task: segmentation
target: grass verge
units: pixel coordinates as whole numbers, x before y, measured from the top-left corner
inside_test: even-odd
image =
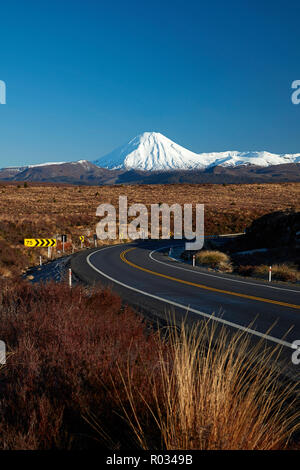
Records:
[[[225,253],[219,251],[213,250],[202,250],[196,254],[196,264],[200,266],[210,267],[214,269],[217,269],[224,272],[232,272],[232,267],[229,256]]]
[[[71,289],[65,284],[31,284],[18,280],[0,280],[0,337],[6,344],[8,355],[6,364],[0,371],[1,386],[0,405],[0,449],[18,450],[75,449],[109,448],[114,449],[284,449],[291,445],[291,439],[299,428],[299,417],[292,386],[282,386],[275,364],[280,351],[266,349],[263,343],[252,348],[249,336],[238,333],[231,336],[226,329],[217,330],[214,322],[201,322],[188,332],[184,324],[180,329],[173,327],[157,331],[148,328],[142,320],[131,308],[122,306],[120,298],[107,290],[78,287]],[[273,363],[275,367],[267,368],[266,363]]]
[[[153,445],[153,433],[160,436],[159,448],[170,450],[220,450],[229,449],[266,450],[283,449],[287,447],[291,437],[300,427],[293,387],[282,385],[279,380],[279,373],[275,366],[276,358],[280,352],[278,348],[267,350],[261,341],[257,346],[250,346],[250,336],[239,332],[231,336],[224,327],[217,331],[214,322],[201,322],[188,332],[183,322],[180,329],[172,327],[169,332],[168,343],[170,349],[167,358],[163,347],[156,352],[159,359],[157,375],[148,382],[152,394],[150,402],[136,386],[131,378],[129,367],[126,376],[121,374],[127,397],[127,404],[122,406],[124,415],[135,434],[138,444],[144,449],[151,449]],[[156,429],[156,433],[151,432],[141,422],[136,404],[142,400],[148,412],[149,420]],[[165,344],[162,337],[159,345]]]

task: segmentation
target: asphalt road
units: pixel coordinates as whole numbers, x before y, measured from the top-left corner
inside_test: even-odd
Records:
[[[234,330],[248,329],[254,339],[265,338],[270,345],[281,345],[285,351],[285,355],[290,359],[293,352],[292,344],[294,340],[300,340],[300,287],[291,284],[275,283],[247,279],[232,275],[211,272],[174,261],[167,256],[169,246],[173,243],[168,241],[151,241],[111,246],[79,254],[72,259],[72,267],[77,275],[89,283],[101,282],[110,286],[127,301],[142,310],[150,312],[155,316],[165,317],[166,313],[171,311],[178,318],[185,316],[189,322],[205,318],[212,318],[220,325],[224,324]],[[294,366],[294,370],[298,374],[300,366]]]

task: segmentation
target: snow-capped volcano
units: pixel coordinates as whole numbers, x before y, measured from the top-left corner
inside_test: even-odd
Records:
[[[195,169],[202,170],[215,166],[232,167],[244,165],[254,165],[264,167],[281,164],[290,163],[300,163],[300,153],[296,154],[275,154],[264,151],[243,152],[233,151],[202,153],[198,154],[186,149],[159,133],[155,132],[146,132],[133,139],[127,144],[100,158],[92,162],[98,166],[111,169],[133,169],[149,171],[186,170],[191,170]]]
[[[199,158],[197,154],[190,151],[173,142],[162,134],[154,132],[146,132],[131,140],[128,144],[115,150],[111,153],[93,162],[94,164],[112,169],[113,168],[132,168],[142,170],[168,170],[188,168],[193,167],[199,163]]]

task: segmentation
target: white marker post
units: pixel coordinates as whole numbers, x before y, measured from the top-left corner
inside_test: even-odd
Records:
[[[42,257],[40,256],[39,259],[39,263],[41,267],[42,265]]]
[[[269,269],[269,282],[271,282],[272,276],[272,266],[270,266]]]
[[[193,255],[192,258],[192,264],[194,268],[195,266],[195,255]]]
[[[72,271],[70,267],[69,270],[69,287],[72,288]]]

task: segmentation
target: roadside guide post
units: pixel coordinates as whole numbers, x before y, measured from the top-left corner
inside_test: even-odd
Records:
[[[46,239],[24,239],[24,246],[32,248],[36,247],[43,248],[48,248],[48,258],[51,258],[51,247],[56,247],[57,242],[56,238],[48,238]],[[39,259],[39,265],[42,266],[42,257],[40,254]]]
[[[69,270],[69,287],[72,288],[72,271],[70,267]]]
[[[192,258],[192,264],[194,268],[195,266],[195,255],[193,255]]]
[[[271,282],[272,276],[272,266],[270,266],[269,269],[269,282]]]
[[[94,237],[94,243],[96,249],[97,246],[97,234],[94,234],[93,239]]]

